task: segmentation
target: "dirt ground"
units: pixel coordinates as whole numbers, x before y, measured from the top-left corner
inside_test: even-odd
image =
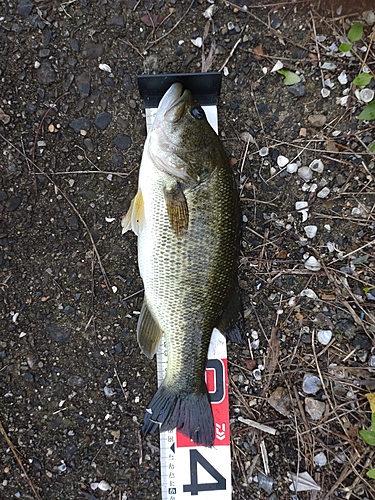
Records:
[[[366,104],[352,80],[362,72],[374,73],[374,2],[262,2],[255,0],[218,1],[194,0],[117,1],[99,0],[4,0],[0,6],[0,392],[0,498],[59,500],[160,498],[159,436],[141,437],[142,415],[156,388],[156,364],[140,354],[134,333],[143,295],[136,259],[136,237],[132,234],[121,235],[120,220],[136,191],[138,169],[146,132],[144,112],[137,85],[137,74],[222,71],[223,79],[218,113],[220,133],[237,177],[244,221],[239,273],[248,339],[245,345],[228,345],[232,447],[233,499],[374,499],[375,485],[365,474],[374,464],[374,449],[363,441],[357,431],[370,428],[371,411],[365,395],[375,387],[375,275],[374,271],[375,217],[374,160],[368,149],[375,139],[374,122],[357,119]],[[337,51],[355,21],[363,24],[363,35],[347,53]],[[312,477],[308,492],[291,492],[288,474],[304,472]],[[274,67],[277,63],[300,77],[300,82],[288,87]],[[275,437],[242,423],[238,417],[255,420],[278,430]],[[371,96],[375,87],[373,78],[365,87]],[[108,490],[94,487],[105,480]],[[263,457],[266,449],[269,471]]]

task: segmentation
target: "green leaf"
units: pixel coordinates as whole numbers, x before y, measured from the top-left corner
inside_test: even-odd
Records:
[[[353,81],[353,83],[357,86],[365,86],[369,84],[373,76],[367,73],[360,73]]]
[[[375,287],[375,286],[369,286],[371,287],[367,287],[363,288],[364,292],[367,293],[374,289]],[[374,411],[373,416],[375,413]]]
[[[368,444],[372,446],[375,446],[375,432],[368,430],[360,430],[359,433],[363,440]]]
[[[363,27],[361,22],[357,22],[353,24],[348,33],[348,38],[351,42],[355,42],[361,39],[363,35]]]
[[[284,84],[287,85],[292,85],[297,83],[301,81],[301,79],[297,74],[292,72],[288,70],[280,69],[282,70],[278,70],[278,73],[284,76]]]
[[[352,44],[350,43],[342,43],[341,45],[340,43],[339,50],[341,52],[349,52],[352,48]]]
[[[371,469],[365,474],[370,478],[375,479],[375,468]]]
[[[371,102],[363,109],[358,118],[361,120],[374,120],[375,118],[375,100]]]

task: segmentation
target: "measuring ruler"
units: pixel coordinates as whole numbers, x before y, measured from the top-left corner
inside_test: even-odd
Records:
[[[209,448],[194,443],[175,429],[160,433],[160,449],[162,500],[185,500],[192,497],[202,500],[231,500],[231,469],[227,357],[226,338],[215,328],[211,338],[206,369],[206,383],[210,397],[215,429],[215,437],[213,447]],[[218,73],[197,74],[157,75],[140,75],[138,79],[141,96],[146,108],[146,120],[147,132],[151,128],[156,114],[158,103],[165,92],[174,82],[179,81],[192,92],[205,111],[207,119],[214,130],[218,133],[217,103],[222,75]],[[166,373],[168,358],[164,336],[157,351],[157,370],[158,386],[162,383]]]

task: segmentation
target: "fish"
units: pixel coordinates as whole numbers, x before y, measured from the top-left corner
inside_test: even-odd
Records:
[[[122,233],[132,230],[138,237],[138,265],[144,285],[144,299],[137,326],[137,339],[142,352],[152,359],[164,334],[166,343],[168,360],[165,378],[146,409],[142,430],[144,436],[159,429],[163,431],[176,429],[197,444],[212,447],[214,440],[214,423],[205,376],[208,349],[213,328],[217,327],[229,339],[238,342],[242,336],[242,307],[238,284],[238,262],[240,239],[241,217],[238,190],[227,154],[219,137],[209,124],[204,111],[188,89],[184,89],[181,83],[175,82],[166,92],[160,102],[153,125],[145,141],[139,174],[138,191],[122,221]]]

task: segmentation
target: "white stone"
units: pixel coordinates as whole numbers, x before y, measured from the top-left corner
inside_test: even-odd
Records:
[[[289,159],[287,157],[280,155],[279,155],[277,159],[277,165],[282,168],[282,167],[286,166],[289,162]]]
[[[289,173],[293,173],[297,172],[298,167],[298,163],[289,163],[286,168],[287,172]]]
[[[349,96],[347,95],[340,98],[337,98],[337,104],[338,104],[344,107],[346,106],[349,98]]]
[[[314,399],[312,398],[307,397],[305,400],[305,408],[306,412],[310,415],[311,419],[317,421],[321,419],[324,413],[325,409],[325,403]]]
[[[326,453],[321,452],[316,455],[315,455],[313,460],[314,460],[315,465],[322,467],[326,465],[327,463],[327,458],[325,454]]]
[[[332,337],[332,331],[330,330],[319,330],[317,336],[319,342],[323,345],[328,345]]]
[[[320,379],[316,376],[311,374],[305,374],[303,380],[302,385],[302,389],[304,393],[309,394],[315,394],[322,388],[322,384]]]
[[[374,98],[374,90],[372,89],[367,88],[360,90],[359,94],[360,98],[363,102],[367,103],[371,102]]]
[[[324,169],[324,166],[321,160],[319,159],[315,159],[310,163],[309,168],[313,171],[318,173],[322,173]]]
[[[319,271],[321,268],[322,267],[320,263],[314,256],[311,256],[305,261],[304,266],[305,268],[312,271]]]
[[[331,70],[331,71],[336,69],[337,68],[336,64],[328,62],[325,62],[321,67],[323,68],[321,69]]]
[[[271,72],[275,72],[283,68],[283,63],[279,60],[278,60],[271,70]]]
[[[202,37],[198,37],[195,39],[191,39],[192,44],[197,47],[200,48],[202,47],[202,43],[203,43]]]
[[[259,156],[264,157],[268,155],[269,153],[269,148],[267,147],[262,147],[259,151],[259,153],[258,151]]]
[[[325,80],[324,81],[324,85],[329,88],[334,88],[334,84],[335,85],[333,81],[329,78]]]
[[[305,232],[307,237],[310,239],[314,238],[317,232],[317,226],[313,225],[308,225],[310,226],[305,226],[304,229]]]
[[[299,201],[295,203],[295,206],[296,210],[300,212],[302,216],[302,222],[304,222],[307,220],[308,216],[308,203],[305,201]]]
[[[99,69],[106,72],[110,73],[112,72],[111,67],[107,64],[102,63],[100,64],[99,65]]]
[[[301,297],[307,297],[312,299],[317,300],[318,298],[317,294],[311,289],[309,288],[305,288],[307,289],[302,290],[300,294]]]
[[[374,25],[375,23],[375,15],[374,11],[366,11],[362,13],[362,16],[365,22],[370,26]]]
[[[310,168],[306,166],[302,166],[304,167],[300,167],[297,172],[299,177],[301,177],[305,182],[309,182],[312,179],[313,175],[313,174]]]
[[[338,80],[341,85],[343,85],[347,84],[348,81],[346,72],[344,71],[342,71],[338,77]]]
[[[330,192],[330,189],[328,187],[324,187],[322,190],[317,193],[317,197],[320,198],[326,198]]]
[[[321,90],[321,94],[323,98],[327,98],[330,94],[330,90],[326,88],[322,88]]]

